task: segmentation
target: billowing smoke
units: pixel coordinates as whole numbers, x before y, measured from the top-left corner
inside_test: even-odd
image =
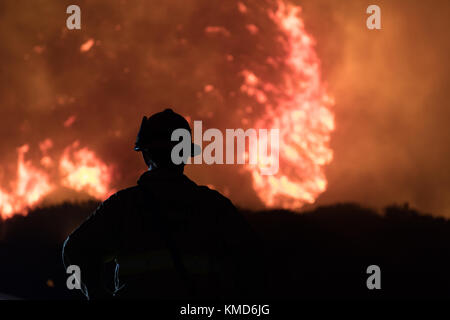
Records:
[[[406,203],[428,213],[450,217],[450,171],[447,166],[450,161],[450,131],[447,123],[450,118],[450,79],[448,56],[450,45],[448,38],[450,2],[438,0],[429,5],[422,1],[383,0],[372,2],[319,0],[315,1],[301,1],[306,29],[313,34],[317,40],[316,50],[321,59],[323,76],[336,102],[333,110],[336,117],[336,129],[333,133],[330,145],[334,152],[333,162],[325,169],[329,187],[318,199],[317,204],[334,203],[340,201],[355,201],[379,208],[391,203]],[[377,4],[381,10],[381,30],[367,30],[366,25],[366,9],[369,4]]]

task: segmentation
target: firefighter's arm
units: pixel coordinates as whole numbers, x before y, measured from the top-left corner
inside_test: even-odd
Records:
[[[118,241],[117,237],[120,224],[118,220],[118,212],[121,212],[117,195],[113,195],[101,204],[89,218],[82,224],[66,239],[63,249],[63,259],[66,270],[69,265],[76,265],[80,267],[81,273],[81,289],[88,299],[102,298],[107,297],[107,292],[104,287],[102,279],[102,271],[106,260],[116,254],[118,245]]]

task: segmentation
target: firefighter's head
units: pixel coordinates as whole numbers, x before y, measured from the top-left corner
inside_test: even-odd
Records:
[[[182,116],[176,113],[171,109],[165,109],[164,111],[156,113],[148,118],[144,116],[136,140],[134,150],[142,152],[145,163],[150,168],[166,168],[183,171],[184,163],[179,164],[175,164],[172,158],[172,149],[180,142],[176,141],[172,141],[172,133],[177,129],[183,129],[188,131],[191,136],[191,129],[187,120]],[[194,156],[198,154],[198,147],[191,142],[191,152],[190,156]]]

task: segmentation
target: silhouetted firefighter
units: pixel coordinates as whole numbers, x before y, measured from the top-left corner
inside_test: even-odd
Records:
[[[167,109],[148,118],[144,117],[136,140],[135,151],[141,151],[148,169],[139,179],[137,185],[118,192],[102,203],[90,217],[68,237],[64,244],[63,257],[65,266],[78,265],[81,270],[82,291],[89,299],[114,297],[123,298],[220,298],[248,296],[255,288],[255,280],[251,281],[254,270],[252,259],[254,238],[248,225],[230,201],[219,193],[204,186],[199,186],[183,174],[184,164],[176,165],[171,161],[171,150],[178,142],[171,141],[171,133],[178,128],[191,129],[188,122],[180,115]],[[114,293],[106,287],[105,264],[112,261],[116,263],[114,279]],[[192,143],[192,157],[200,149]]]

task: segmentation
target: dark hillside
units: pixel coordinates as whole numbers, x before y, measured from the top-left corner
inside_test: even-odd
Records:
[[[242,211],[259,236],[259,243],[263,253],[261,265],[267,272],[267,288],[266,295],[285,299],[308,298],[450,298],[450,224],[448,220],[419,213],[404,206],[388,206],[381,215],[372,210],[353,204],[339,204],[320,208],[299,215],[288,211],[270,211],[258,212]],[[65,288],[65,275],[61,261],[61,247],[65,237],[95,209],[97,202],[87,202],[78,204],[67,204],[33,210],[27,217],[20,216],[1,222],[0,263],[0,292],[24,298],[46,299],[51,298],[63,299],[82,298],[79,292],[71,292]],[[380,266],[382,290],[370,292],[366,287],[367,267],[373,264]]]

